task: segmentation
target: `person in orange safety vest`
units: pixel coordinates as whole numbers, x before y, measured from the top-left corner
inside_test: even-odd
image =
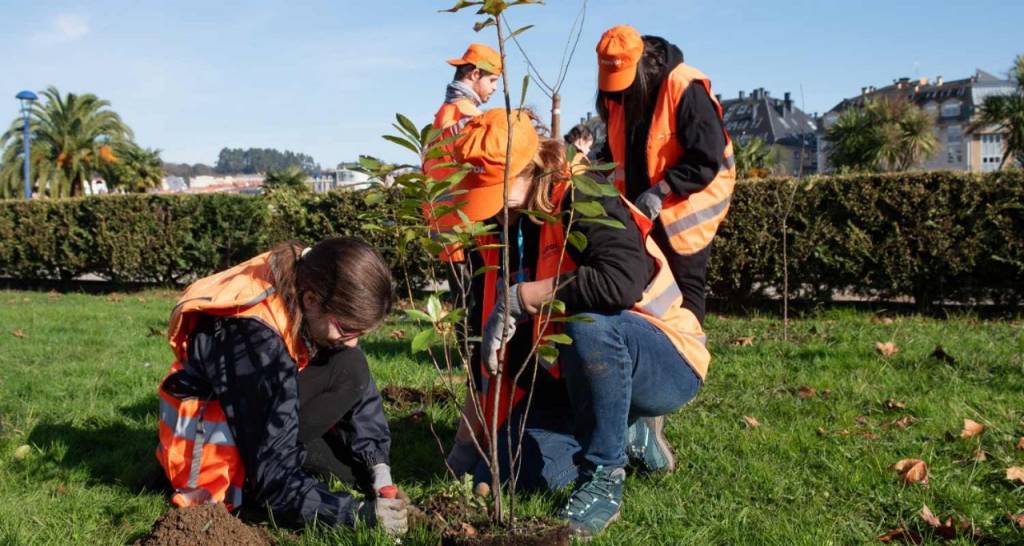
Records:
[[[574,490],[560,514],[577,534],[595,536],[619,516],[627,464],[652,473],[674,470],[673,452],[663,433],[665,416],[691,400],[701,388],[710,360],[701,324],[686,306],[661,250],[649,235],[652,221],[622,197],[592,197],[572,188],[562,142],[539,137],[530,114],[520,111],[512,112],[511,155],[505,156],[509,137],[505,109],[495,109],[469,121],[454,149],[456,158],[475,167],[459,185],[462,212],[471,220],[481,221],[501,216],[504,172],[509,172],[508,194],[510,271],[487,270],[478,308],[469,315],[482,321],[481,348],[473,371],[480,402],[463,410],[490,419],[496,389],[501,392],[497,410],[503,426],[526,425],[518,487],[558,489],[575,480]],[[478,482],[491,479],[470,434],[461,431],[447,461],[456,473],[473,472]],[[558,345],[559,357],[551,362],[540,359],[541,370],[531,371],[532,359],[526,360],[533,344],[559,333],[569,335],[571,343]],[[564,303],[567,322],[549,322],[539,312],[554,298]],[[507,434],[504,428],[498,435],[502,479],[509,473]],[[623,226],[587,220],[581,211],[591,209],[599,203],[609,219]],[[501,265],[497,249],[483,249],[487,265]],[[502,275],[509,275],[508,308],[502,293]],[[556,216],[555,222],[544,222],[527,211]],[[466,415],[459,423],[473,423],[473,415]],[[498,358],[500,346],[505,346],[503,360]],[[582,238],[586,244],[565,244]]]
[[[381,323],[389,311],[393,298],[391,273],[375,249],[356,239],[338,237],[325,240],[310,248],[292,240],[229,269],[195,281],[185,290],[171,314],[167,332],[175,360],[159,388],[160,410],[158,460],[174,490],[171,502],[180,507],[221,501],[231,510],[246,504],[271,510],[279,524],[296,525],[317,521],[330,525],[354,525],[357,520],[380,525],[390,532],[403,533],[407,526],[407,508],[391,478],[389,455],[391,440],[380,397],[357,339]],[[370,501],[359,503],[346,493],[333,493],[317,474],[355,483],[367,493]]]
[[[603,34],[597,46],[598,70],[598,92],[596,108],[607,127],[606,145],[596,154],[599,162],[617,162],[613,180],[620,192],[655,222],[653,236],[665,254],[676,281],[684,295],[683,304],[703,322],[705,312],[706,274],[712,239],[728,211],[736,176],[732,144],[724,127],[722,108],[712,90],[710,78],[685,62],[679,48],[660,37],[642,36],[633,27],[622,25],[611,28]]]

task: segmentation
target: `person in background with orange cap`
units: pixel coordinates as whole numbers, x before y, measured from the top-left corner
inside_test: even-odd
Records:
[[[495,109],[469,121],[454,149],[455,158],[474,167],[458,186],[462,212],[471,220],[503,219],[503,177],[508,172],[509,241],[510,271],[495,269],[481,275],[480,306],[469,315],[482,321],[481,345],[472,369],[480,397],[479,405],[465,408],[490,420],[494,388],[500,384],[499,420],[516,435],[520,425],[525,426],[521,464],[517,471],[519,489],[559,489],[575,481],[573,492],[560,514],[577,534],[595,536],[620,516],[626,465],[633,462],[642,468],[671,469],[674,464],[671,450],[659,427],[640,440],[627,438],[627,424],[643,416],[658,417],[678,408],[698,394],[710,359],[699,321],[680,305],[682,297],[657,245],[648,237],[651,221],[621,197],[590,197],[571,188],[563,144],[557,139],[539,138],[530,115],[514,111],[510,139],[505,110]],[[560,353],[556,361],[539,360],[540,370],[529,369],[537,360],[529,357],[535,343],[560,331],[572,338],[572,343],[558,346]],[[448,461],[456,473],[468,471],[478,453],[472,443],[458,437]],[[574,206],[581,201],[596,201],[619,226],[585,220]],[[564,303],[567,322],[546,322],[539,314],[554,298]],[[498,431],[501,478],[509,476],[508,428]],[[491,479],[485,464],[477,462],[473,477],[480,483]],[[501,274],[510,276],[508,308],[502,295]],[[491,249],[484,262],[501,267],[500,253]],[[537,215],[550,215],[558,220],[544,223]],[[504,357],[499,366],[499,347],[505,344]],[[566,244],[583,236],[585,245]],[[511,139],[511,154],[506,157],[506,147]]]
[[[735,180],[735,170],[732,146],[722,120],[722,109],[711,89],[710,78],[685,63],[680,49],[659,36],[643,36],[628,24],[611,28],[603,34],[597,46],[599,89],[595,106],[608,129],[605,147],[597,155],[601,162],[616,162],[615,184],[622,193],[656,223],[653,236],[666,255],[675,278],[684,295],[683,304],[703,322],[705,311],[705,280],[712,239],[727,213]]]
[[[471,43],[462,57],[448,60],[448,64],[455,66],[455,75],[446,89],[444,102],[435,115],[433,127],[442,131],[437,140],[442,141],[456,135],[470,119],[481,114],[480,106],[487,102],[496,89],[502,68],[501,56],[493,49],[483,44]],[[423,171],[436,180],[442,180],[457,170],[452,167],[441,167],[436,165],[452,162],[451,151],[453,144],[450,142],[443,145],[447,153],[442,157],[424,160]]]

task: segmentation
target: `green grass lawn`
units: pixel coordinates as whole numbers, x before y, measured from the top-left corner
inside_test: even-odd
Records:
[[[940,320],[909,314],[884,324],[868,312],[834,308],[791,321],[789,343],[782,340],[782,323],[772,317],[710,315],[707,326],[713,358],[707,386],[694,402],[669,418],[669,435],[677,450],[680,469],[669,478],[630,477],[621,520],[593,544],[876,544],[878,535],[901,525],[922,533],[927,543],[940,541],[917,516],[925,503],[939,516],[963,516],[987,537],[1006,544],[1024,544],[1024,534],[1007,516],[1024,511],[1024,484],[1004,479],[1007,467],[1024,465],[1024,450],[1014,448],[1024,433],[1024,338],[1020,322],[984,321],[968,314]],[[160,494],[138,491],[137,482],[155,466],[156,385],[166,371],[171,354],[162,333],[175,294],[166,291],[110,296],[0,291],[0,544],[123,544],[141,536],[169,505]],[[415,498],[443,486],[443,460],[425,421],[401,421],[395,413],[393,462],[397,481]],[[398,327],[412,334],[411,325],[390,323],[363,343],[378,383],[426,387],[437,378],[428,361],[410,354],[407,342],[387,335]],[[377,533],[314,529],[302,534],[276,533],[285,544],[393,544]],[[929,485],[904,485],[890,466],[903,458],[923,458],[930,470]],[[447,440],[453,429],[453,407],[431,409],[435,429]],[[527,497],[526,510],[537,515],[555,510],[557,496]],[[967,440],[958,437],[965,417],[986,425],[985,433]],[[427,530],[417,529],[402,544],[437,543]],[[900,351],[887,359],[875,351],[875,342],[893,341]],[[938,344],[952,357],[952,362],[930,356]],[[906,416],[914,417],[907,428],[888,425]],[[32,446],[25,458],[14,455],[21,445]],[[754,417],[761,425],[750,428],[743,417]],[[978,448],[987,452],[985,461],[974,460]],[[968,544],[973,540],[962,536],[953,543]],[[735,342],[752,336],[752,345]]]

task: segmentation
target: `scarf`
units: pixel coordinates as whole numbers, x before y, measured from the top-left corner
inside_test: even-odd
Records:
[[[452,81],[446,88],[445,103],[451,103],[464,98],[472,101],[476,106],[480,106],[482,102],[480,98],[474,90],[468,85],[461,81]]]

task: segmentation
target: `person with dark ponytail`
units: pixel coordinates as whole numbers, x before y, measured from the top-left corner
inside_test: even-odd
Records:
[[[613,180],[619,191],[655,223],[653,236],[665,254],[676,281],[684,295],[683,305],[703,323],[705,312],[705,280],[712,239],[728,211],[736,175],[732,146],[724,126],[722,108],[711,89],[710,79],[700,71],[685,63],[680,49],[663,38],[642,35],[627,24],[611,28],[603,34],[597,46],[599,87],[595,107],[608,128],[605,146],[596,154],[599,162],[617,162]]]
[[[315,521],[330,525],[378,524],[393,533],[403,533],[407,526],[407,499],[401,498],[390,474],[390,434],[379,394],[357,340],[385,320],[393,301],[392,278],[388,267],[373,247],[353,238],[327,238],[310,248],[293,240],[229,269],[194,282],[184,292],[171,314],[167,334],[176,359],[159,389],[160,411],[158,459],[175,492],[171,502],[180,507],[221,501],[231,510],[244,504],[272,512],[277,524],[298,525]],[[368,495],[361,503],[346,493],[333,493],[319,477],[333,477],[356,485]]]

